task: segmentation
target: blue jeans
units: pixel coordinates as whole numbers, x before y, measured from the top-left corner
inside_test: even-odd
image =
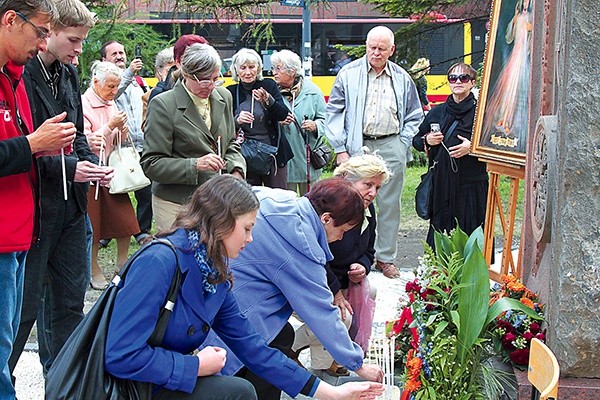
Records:
[[[28,254],[24,280],[24,295],[19,329],[9,363],[11,372],[13,371],[26,343],[34,323],[37,319],[37,334],[40,360],[46,373],[63,345],[75,328],[83,318],[83,308],[86,289],[89,283],[87,265],[85,214],[81,212],[76,202],[71,196],[68,201],[42,201],[42,217],[39,241],[32,246]]]
[[[0,367],[2,368],[0,376],[0,400],[15,400],[15,394],[8,363],[9,358],[12,352],[13,343],[16,337],[20,319],[21,307],[23,296],[23,289],[24,269],[27,252],[14,252],[12,253],[0,253],[0,281],[2,285],[0,292],[0,337]]]

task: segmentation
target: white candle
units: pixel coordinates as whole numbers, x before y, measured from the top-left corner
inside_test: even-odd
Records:
[[[65,156],[64,149],[61,149],[61,161],[62,175],[63,185],[64,201],[68,200],[68,194],[66,177],[66,173]]]
[[[218,136],[217,139],[217,155],[220,157],[218,158],[222,158],[221,141],[221,136]],[[222,173],[222,169],[219,169],[219,175],[223,174]]]
[[[251,111],[250,111],[253,116],[254,116],[254,105],[255,101],[254,97],[252,97],[251,106]],[[253,120],[250,124],[250,128],[252,129],[253,125]]]
[[[104,164],[104,159],[103,161],[104,155],[104,142],[102,139],[99,152],[99,166],[103,166]],[[100,181],[97,181],[96,183],[95,196],[95,200],[98,200],[99,186],[100,188]],[[101,115],[100,131],[102,132],[103,130],[103,118]]]

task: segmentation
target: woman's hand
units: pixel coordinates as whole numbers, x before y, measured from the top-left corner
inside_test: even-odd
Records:
[[[126,125],[127,120],[127,116],[125,112],[121,111],[111,117],[107,125],[110,130],[111,131],[115,129],[116,128],[122,130]]]
[[[383,394],[384,388],[381,383],[369,382],[349,382],[339,386],[332,386],[323,381],[321,381],[318,386],[314,397],[324,400],[361,399],[374,399],[382,394]]]
[[[302,129],[312,132],[317,132],[317,128],[318,129],[316,124],[315,121],[307,119],[305,119],[301,125]]]
[[[469,154],[470,154],[471,148],[471,142],[470,140],[459,135],[458,134],[458,138],[463,142],[459,144],[449,148],[450,154],[451,157],[456,158],[460,158]]]
[[[286,118],[282,121],[280,121],[280,124],[283,125],[289,125],[294,122],[295,118],[293,114],[294,113],[289,112]]]
[[[257,89],[253,89],[252,94],[254,99],[258,101],[262,104],[264,108],[267,108],[273,105],[274,101],[273,97],[263,88],[259,88]]]
[[[356,283],[360,283],[366,276],[366,270],[364,266],[360,264],[356,263],[350,264],[350,268],[348,272],[348,277],[350,281]]]
[[[93,132],[89,134],[86,136],[89,147],[90,147],[91,151],[96,153],[99,152],[101,147],[106,147],[106,143],[105,138],[102,132],[100,131],[96,131],[98,132]]]
[[[251,124],[254,120],[254,115],[251,113],[247,111],[241,111],[236,120],[238,124],[238,125],[242,125],[244,123]]]
[[[199,171],[204,170],[217,172],[225,168],[225,162],[222,158],[215,154],[211,153],[196,159],[196,170]]]
[[[226,350],[222,348],[217,347],[207,346],[201,350],[197,355],[199,362],[198,371],[197,376],[201,377],[204,376],[210,376],[220,372],[225,365],[226,359]]]
[[[438,145],[442,142],[444,138],[444,134],[442,132],[438,131],[436,132],[430,132],[425,136],[425,140],[428,145],[430,146],[434,146]]]
[[[379,366],[367,364],[363,364],[361,368],[355,371],[355,373],[365,380],[376,382],[382,382],[383,378],[383,372]]]
[[[341,290],[339,290],[334,296],[334,300],[333,304],[338,307],[339,307],[341,314],[341,318],[343,322],[346,318],[346,314],[347,312],[351,314],[352,315],[353,314],[353,310],[350,304],[345,298]]]

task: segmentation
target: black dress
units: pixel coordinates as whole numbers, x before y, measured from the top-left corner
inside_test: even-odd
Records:
[[[485,220],[488,186],[488,176],[485,163],[470,155],[453,159],[442,145],[428,147],[423,140],[423,136],[430,132],[430,123],[439,123],[442,133],[446,133],[454,121],[458,119],[458,124],[450,136],[443,141],[447,148],[460,144],[459,135],[470,140],[472,132],[476,105],[476,101],[472,93],[467,98],[457,104],[450,95],[445,103],[435,107],[428,113],[413,140],[413,145],[417,150],[424,151],[427,146],[429,165],[437,161],[433,180],[432,215],[427,240],[429,246],[434,247],[433,230],[448,232],[455,228],[457,220],[461,229],[468,234],[472,233],[477,227],[482,226]],[[452,166],[452,160],[456,161],[455,167]]]

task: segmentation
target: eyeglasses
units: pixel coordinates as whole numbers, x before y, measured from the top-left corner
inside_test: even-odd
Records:
[[[271,69],[273,73],[278,73],[286,71],[288,69],[284,66],[273,66]]]
[[[35,29],[38,39],[44,40],[48,38],[50,35],[50,31],[44,28],[39,27],[30,21],[30,19],[26,16],[20,12],[16,11],[15,12],[16,14]]]
[[[195,80],[201,88],[207,88],[214,84],[215,88],[223,85],[225,81],[222,75],[221,75],[213,80],[207,79],[200,80],[194,75],[192,75]]]
[[[458,75],[454,74],[450,74],[449,76],[448,74],[448,82],[452,84],[458,83],[456,82],[459,81],[462,83],[466,83],[472,80],[472,77],[468,74],[462,74]]]

